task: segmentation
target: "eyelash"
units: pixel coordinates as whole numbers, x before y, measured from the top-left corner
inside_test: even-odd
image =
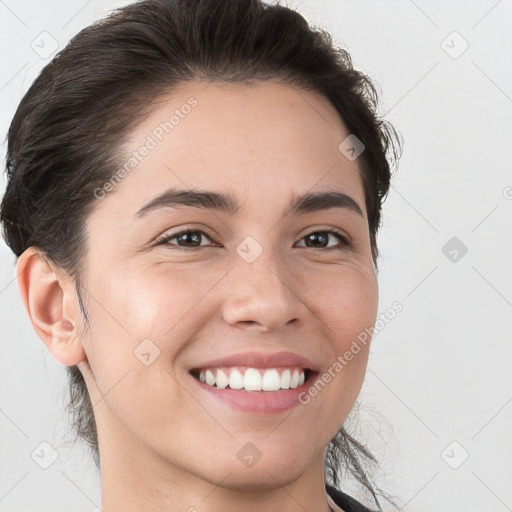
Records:
[[[332,229],[319,230],[313,231],[303,236],[301,240],[313,234],[322,233],[332,234],[336,236],[341,240],[341,247],[332,246],[334,247],[317,248],[316,250],[330,250],[334,249],[346,251],[352,246],[346,235],[339,231]],[[199,233],[206,236],[208,238],[213,241],[213,237],[204,231],[199,229],[186,229],[175,233],[162,236],[155,241],[155,246],[164,245],[168,244],[170,247],[169,241],[182,235],[188,233]],[[177,250],[183,252],[195,252],[207,246],[202,246],[191,248],[185,248],[174,244],[173,250]],[[315,250],[315,247],[304,247]]]

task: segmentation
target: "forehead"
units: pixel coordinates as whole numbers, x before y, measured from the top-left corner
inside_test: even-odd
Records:
[[[250,203],[255,207],[280,197],[286,203],[290,197],[315,189],[336,190],[350,194],[364,209],[364,194],[358,163],[347,159],[339,149],[339,144],[350,134],[334,108],[326,98],[318,94],[277,82],[255,82],[251,84],[189,82],[153,103],[149,116],[137,126],[122,147],[123,160],[128,171],[118,185],[113,198],[135,213],[146,200],[172,186],[182,189],[228,190],[238,197],[244,208]]]

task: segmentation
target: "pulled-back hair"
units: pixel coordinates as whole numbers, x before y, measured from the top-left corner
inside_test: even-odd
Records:
[[[375,265],[378,255],[376,237],[381,221],[381,207],[389,189],[392,163],[398,160],[400,141],[394,128],[379,117],[376,88],[366,75],[354,69],[349,53],[333,44],[331,36],[322,29],[311,27],[299,13],[282,5],[268,5],[259,0],[145,0],[116,10],[106,18],[83,29],[44,68],[20,102],[9,129],[6,164],[7,186],[0,213],[4,239],[18,258],[29,246],[36,246],[53,262],[73,278],[85,324],[87,316],[80,293],[80,286],[87,247],[85,224],[96,203],[94,191],[103,186],[122,164],[120,150],[127,136],[150,111],[156,100],[190,81],[225,81],[237,83],[272,80],[324,96],[331,102],[348,130],[364,144],[364,150],[357,160],[364,187],[372,255]],[[342,469],[349,472],[375,497],[383,492],[375,488],[364,467],[377,462],[371,453],[342,427],[328,446],[325,467],[326,479],[338,488]],[[83,375],[76,365],[68,367],[70,399],[67,409],[72,415],[74,428],[78,436],[87,442],[99,468],[99,454],[95,417]]]

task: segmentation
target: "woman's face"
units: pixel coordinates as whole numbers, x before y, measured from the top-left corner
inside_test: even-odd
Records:
[[[79,365],[86,379],[97,421],[102,461],[139,468],[144,477],[167,479],[175,471],[233,488],[258,488],[291,482],[308,471],[320,471],[326,446],[344,422],[359,393],[366,368],[368,345],[361,344],[349,363],[343,354],[376,319],[378,292],[371,252],[363,186],[357,160],[347,158],[338,146],[349,134],[329,101],[318,95],[277,83],[261,82],[255,85],[190,83],[163,99],[124,145],[128,172],[104,188],[114,190],[103,198],[102,191],[87,222],[88,249],[83,295],[91,326],[82,342],[88,359]],[[224,385],[233,371],[232,386],[245,375],[246,386],[258,385],[243,372],[261,376],[266,386],[294,384],[283,373],[304,367],[314,371],[305,383],[294,389],[268,391],[221,389],[199,380],[199,371],[223,369]],[[324,193],[345,194],[336,200],[296,202],[301,195]],[[192,193],[213,193],[228,198],[225,202],[206,198],[187,205],[176,201],[191,201]],[[314,393],[307,393],[314,382],[331,372]],[[165,192],[169,195],[149,208],[143,208]],[[218,361],[235,355],[238,359]]]

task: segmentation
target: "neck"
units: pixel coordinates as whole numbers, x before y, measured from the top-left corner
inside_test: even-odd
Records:
[[[177,467],[159,455],[131,440],[125,439],[118,433],[109,439],[104,437],[100,444],[101,462],[102,512],[138,512],[142,509],[146,512],[172,512],[176,511],[199,512],[238,512],[242,509],[246,512],[277,510],[281,512],[302,512],[306,510],[313,512],[327,512],[340,510],[326,494],[324,479],[324,452],[317,456],[307,470],[296,479],[289,481],[281,477],[279,481],[267,471],[263,470],[256,474],[256,467],[251,469],[259,484],[240,482],[235,471],[227,471],[223,474],[208,479],[190,469]]]

